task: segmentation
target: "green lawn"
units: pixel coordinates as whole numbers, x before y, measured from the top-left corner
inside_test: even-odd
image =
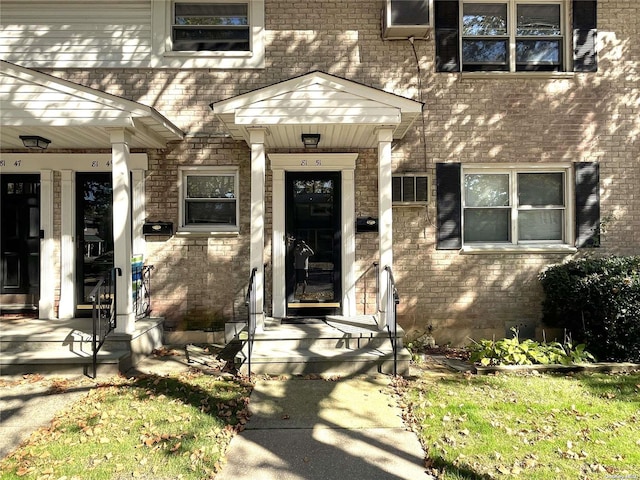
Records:
[[[251,385],[240,381],[197,373],[189,373],[170,377],[148,376],[135,379],[116,379],[92,389],[87,398],[75,404],[56,418],[51,427],[34,433],[27,444],[0,462],[1,479],[110,479],[138,478],[198,480],[212,478],[222,465],[224,452],[233,434],[242,429],[247,420],[248,412],[247,406]]]
[[[408,418],[413,424],[427,451],[429,468],[438,479],[482,479],[505,478],[548,479],[640,479],[640,374],[521,375],[507,374],[480,376],[465,374],[425,375],[416,380],[403,383],[400,389]]]

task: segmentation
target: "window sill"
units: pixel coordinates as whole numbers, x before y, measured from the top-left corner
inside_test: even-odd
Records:
[[[194,58],[248,58],[255,56],[254,52],[248,51],[166,51],[164,54],[165,57]]]
[[[181,238],[194,238],[198,237],[200,238],[205,237],[209,238],[214,237],[222,238],[235,237],[239,237],[239,231],[237,230],[222,231],[208,230],[195,230],[183,229],[177,231],[175,235]]]
[[[392,207],[428,207],[428,202],[416,201],[412,202],[392,202]]]
[[[546,254],[550,253],[567,254],[571,254],[576,253],[578,249],[574,246],[557,244],[559,245],[493,245],[463,246],[459,253],[467,255],[484,254],[496,254],[511,253],[526,254],[537,253]]]
[[[576,73],[572,72],[461,72],[461,76],[463,80],[470,79],[470,80],[481,79],[503,79],[507,80],[520,79],[572,79],[576,77]]]

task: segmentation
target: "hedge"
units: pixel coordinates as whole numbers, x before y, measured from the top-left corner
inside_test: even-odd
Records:
[[[543,303],[543,322],[547,325],[567,329],[577,341],[586,343],[591,353],[600,361],[625,361],[640,362],[640,256],[611,256],[599,258],[585,258],[550,266],[539,276],[545,295]]]

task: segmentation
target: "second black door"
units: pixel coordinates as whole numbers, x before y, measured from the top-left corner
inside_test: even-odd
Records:
[[[341,177],[339,172],[289,172],[286,176],[286,212],[287,246],[286,272],[287,278],[287,316],[298,316],[339,313],[341,293],[341,200],[340,183]]]

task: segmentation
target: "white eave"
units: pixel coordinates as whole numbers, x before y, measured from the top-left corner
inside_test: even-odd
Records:
[[[127,128],[132,134],[130,148],[165,148],[168,142],[184,139],[184,133],[156,110],[142,104],[0,60],[0,149],[24,149],[19,135],[39,135],[52,141],[48,149],[96,149],[111,148],[110,128]]]
[[[402,138],[416,119],[421,115],[423,103],[322,72],[317,71],[211,104],[214,113],[234,139],[249,142],[250,128],[267,127],[266,146],[270,148],[302,148],[301,133],[317,133],[321,135],[319,148],[375,148],[377,144],[376,130],[381,127],[392,127],[394,140]]]

